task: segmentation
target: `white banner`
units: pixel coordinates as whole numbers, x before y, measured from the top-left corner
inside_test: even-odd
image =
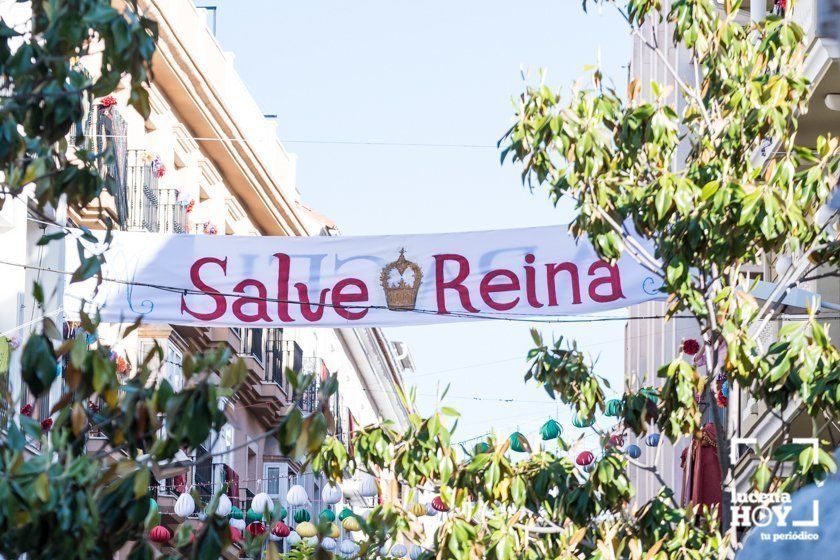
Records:
[[[325,327],[413,325],[448,321],[576,315],[617,309],[661,297],[657,290],[659,281],[627,255],[614,266],[600,259],[586,239],[577,243],[564,226],[478,232],[366,237],[249,237],[116,232],[103,271],[105,281],[96,300],[105,322],[130,322],[142,314],[144,322],[195,325],[269,327],[296,326]],[[91,282],[69,285],[68,296],[90,298]],[[72,301],[64,307],[72,311]]]

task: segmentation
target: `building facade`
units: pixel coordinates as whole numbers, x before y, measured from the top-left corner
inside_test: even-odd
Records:
[[[807,36],[806,74],[815,87],[807,113],[800,118],[797,140],[800,145],[814,146],[817,135],[828,133],[836,136],[840,130],[840,104],[833,106],[831,96],[840,92],[840,52],[836,38],[820,31],[817,0],[799,0],[787,14],[803,28]],[[628,387],[661,386],[663,380],[656,377],[658,368],[671,361],[680,353],[683,341],[689,339],[701,340],[697,322],[690,316],[675,317],[669,321],[642,318],[665,314],[666,304],[651,301],[631,308],[625,334],[625,380]],[[764,450],[783,442],[783,420],[792,424],[791,437],[813,437],[812,420],[794,403],[779,415],[772,413],[742,390],[731,389],[727,407],[722,410],[729,438],[754,438]],[[757,335],[764,348],[775,340],[780,327],[787,322],[801,320],[808,305],[819,300],[822,311],[835,311],[840,300],[840,279],[834,276],[803,283],[785,302],[782,315]],[[644,90],[653,81],[672,86],[670,101],[681,107],[679,90],[665,63],[638,38],[634,37],[630,78],[638,78]],[[689,445],[689,437],[672,444],[662,437],[659,447],[644,456],[644,462],[655,465],[661,478],[675,492],[678,500],[685,499],[682,489],[684,478],[681,456]],[[647,22],[642,30],[646,38],[662,47],[669,65],[692,84],[694,72],[689,53],[672,46],[672,28],[665,22]],[[758,281],[754,294],[760,301],[762,293],[769,295],[777,279],[790,267],[790,259],[783,255],[766,255],[761,261],[747,268],[748,279]],[[655,496],[664,484],[650,472],[631,466],[631,477],[637,489],[636,503],[641,504]],[[754,457],[749,446],[738,446],[736,468],[736,489],[743,491],[752,487],[749,478]],[[742,23],[760,20],[773,10],[776,2],[743,1],[739,16]],[[769,160],[777,150],[776,141],[767,138],[753,155],[755,164]],[[827,440],[837,439],[837,427],[824,419],[814,419],[819,436]],[[712,403],[705,403],[704,422],[711,422]],[[663,0],[663,10],[668,11],[672,2]],[[686,153],[687,145],[677,155],[678,162]]]
[[[101,230],[109,218],[117,229],[176,235],[302,236],[338,234],[337,226],[302,203],[295,179],[296,159],[276,137],[274,119],[263,114],[234,69],[232,54],[224,52],[206,24],[204,14],[189,0],[139,0],[138,9],[158,23],[159,39],[153,63],[154,78],[150,88],[151,113],[146,119],[127,105],[129,91],[122,83],[112,96],[92,102],[84,122],[78,123],[69,140],[97,150],[110,149],[114,156],[101,170],[113,186],[113,196],[104,193],[101,207],[78,213],[55,209],[52,217],[61,223]],[[156,496],[166,522],[178,494],[195,487],[204,497],[228,483],[232,502],[245,510],[254,494],[262,491],[285,503],[288,486],[301,483],[309,493],[313,518],[321,511],[320,492],[324,482],[293,458],[282,456],[274,439],[260,437],[295,405],[310,413],[317,403],[315,386],[295,404],[285,372],[287,368],[315,374],[317,380],[336,374],[340,388],[330,405],[335,418],[334,433],[347,445],[355,428],[386,420],[406,427],[409,412],[398,396],[403,370],[412,366],[404,348],[389,341],[379,329],[363,328],[321,329],[299,328],[256,329],[210,328],[145,324],[115,345],[117,356],[130,371],[157,344],[163,351],[163,361],[156,364],[160,375],[177,388],[182,386],[181,361],[186,353],[224,347],[245,361],[249,377],[239,392],[223,404],[230,423],[187,460],[212,453],[213,459],[159,482]],[[15,311],[0,314],[0,330],[7,339],[25,339],[46,313],[72,337],[74,326],[62,299],[66,278],[46,271],[65,269],[65,251],[59,242],[37,247],[40,236],[55,229],[36,217],[23,201],[5,205],[0,212],[0,237],[3,259],[33,268],[2,267],[2,309]],[[55,382],[50,394],[32,402],[20,380],[19,352],[9,354],[8,377],[12,394],[18,402],[34,404],[36,417],[46,418],[63,391],[63,383]],[[3,16],[27,20],[26,6],[3,0]],[[118,340],[119,325],[101,325],[97,337],[110,344]],[[35,279],[43,285],[48,298],[42,311],[30,293]],[[93,74],[100,65],[96,55],[78,62]],[[399,489],[385,488],[379,499],[399,496]],[[98,434],[91,432],[91,445],[97,445]],[[130,255],[111,255],[115,259],[131,259]]]

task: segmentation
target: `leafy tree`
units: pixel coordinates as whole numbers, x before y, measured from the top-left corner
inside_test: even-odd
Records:
[[[826,136],[809,148],[796,145],[797,120],[806,108],[812,85],[803,77],[803,31],[788,18],[773,17],[748,27],[734,21],[735,3],[722,10],[711,0],[679,0],[662,13],[658,1],[603,2],[624,16],[632,33],[668,65],[658,46],[647,42],[641,26],[657,18],[668,21],[675,44],[689,51],[697,71],[688,81],[671,69],[681,102],[653,83],[649,100],[640,95],[642,84],[631,82],[626,98],[604,84],[597,70],[589,87],[575,87],[565,97],[542,84],[528,89],[520,98],[516,124],[504,135],[502,156],[523,165],[523,177],[531,186],[546,188],[556,202],[567,196],[577,202],[576,233],[587,236],[606,260],[628,252],[659,278],[670,302],[669,315],[689,311],[700,326],[707,369],[703,375],[682,354],[658,371],[664,386],[625,392],[618,407],[622,429],[639,434],[657,430],[672,439],[697,434],[701,416],[694,394],[709,395],[721,377],[775,408],[800,401],[809,414],[838,420],[837,352],[819,318],[787,326],[769,349],[758,346],[755,335],[780,312],[776,300],[820,267],[837,268],[837,229],[822,213],[839,166],[837,140]],[[185,388],[151,383],[157,348],[129,376],[118,375],[107,345],[81,338],[63,342],[55,324],[47,318],[23,349],[23,378],[34,395],[44,394],[55,380],[57,359],[65,358],[70,393],[56,405],[57,420],[50,430],[20,413],[5,394],[0,456],[0,551],[3,556],[109,558],[127,542],[135,541],[132,558],[150,558],[148,485],[180,448],[192,450],[226,422],[215,403],[234,394],[244,377],[242,366],[223,351],[184,357]],[[625,470],[630,462],[656,472],[626,455],[601,431],[605,452],[586,473],[565,456],[570,444],[558,437],[558,452],[538,451],[517,462],[509,455],[510,440],[491,440],[464,455],[452,443],[456,412],[446,407],[425,418],[414,413],[404,434],[387,425],[365,427],[354,436],[352,455],[326,431],[329,413],[325,404],[337,387],[333,380],[322,385],[320,410],[307,417],[296,409],[264,435],[277,438],[284,453],[313,458],[313,466],[335,481],[352,472],[387,470],[409,488],[437,492],[450,510],[425,556],[441,558],[719,558],[727,546],[714,511],[680,507],[667,489],[634,512],[628,506],[635,492]],[[144,115],[155,29],[152,21],[113,9],[107,0],[35,0],[29,30],[0,24],[2,81],[2,200],[23,196],[29,184],[31,207],[46,219],[63,198],[73,209],[92,205],[109,186],[96,169],[110,155],[90,153],[64,140],[83,112],[83,100],[108,94],[128,74],[134,107]],[[573,344],[545,342],[536,332],[526,378],[543,386],[550,396],[570,405],[583,423],[610,407],[592,364]],[[366,536],[360,556],[374,559],[384,541],[398,537],[418,543],[424,536],[417,516],[403,503],[384,503],[359,522]],[[769,455],[755,470],[755,481],[762,489],[776,483],[790,489],[825,476],[836,467],[827,453],[787,445],[774,451],[773,461],[798,457],[796,473],[775,483]],[[219,498],[206,505],[209,516],[196,536],[183,525],[173,538],[179,555],[214,559],[231,540],[226,525],[213,516]],[[795,255],[774,296],[761,303],[748,294],[744,266],[756,259],[781,254]],[[73,63],[95,48],[103,50],[102,76],[92,80]],[[103,431],[109,443],[101,453],[85,454],[85,434],[91,425]],[[765,138],[778,143],[781,156],[760,164],[751,157]],[[277,550],[262,536],[245,538],[249,554],[277,557]],[[725,429],[715,408],[723,472],[732,477]],[[85,254],[76,280],[97,275],[103,257]],[[331,556],[304,544],[287,555],[291,559]],[[83,314],[83,330],[94,336],[99,324],[95,313]],[[313,379],[288,372],[298,393]],[[41,447],[35,456],[26,451],[31,442]],[[43,304],[42,288],[35,285],[32,291]]]

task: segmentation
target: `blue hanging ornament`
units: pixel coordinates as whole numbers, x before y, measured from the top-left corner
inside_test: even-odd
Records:
[[[632,444],[626,448],[627,455],[633,459],[639,458],[641,454],[641,449],[638,445]]]
[[[723,396],[728,398],[729,394],[729,383],[728,381],[724,381],[721,386],[721,392]]]
[[[555,439],[559,437],[562,432],[562,427],[555,419],[550,419],[544,423],[540,429],[540,435],[543,441],[547,441]]]
[[[509,438],[510,442],[510,447],[513,451],[522,453],[531,451],[530,445],[524,435],[517,431],[511,434]]]
[[[656,433],[655,433],[648,435],[645,440],[647,445],[650,447],[656,447],[659,445],[660,439],[660,434]]]

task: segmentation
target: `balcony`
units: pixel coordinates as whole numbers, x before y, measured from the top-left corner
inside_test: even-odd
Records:
[[[178,189],[170,188],[159,190],[160,223],[159,228],[160,233],[169,233],[182,234],[186,233],[188,229],[187,222],[187,207],[178,200]]]
[[[285,349],[291,341],[283,341],[283,329],[255,329],[242,329],[238,331],[239,345],[238,354],[245,362],[248,372],[248,379],[240,390],[240,396],[254,414],[268,425],[276,423],[285,412],[288,399],[284,384],[283,372],[287,353]]]
[[[159,222],[160,216],[158,178],[154,170],[148,153],[143,150],[128,150],[127,181],[127,198],[128,210],[126,222],[126,229],[130,231],[140,231],[157,232],[159,228]]]

